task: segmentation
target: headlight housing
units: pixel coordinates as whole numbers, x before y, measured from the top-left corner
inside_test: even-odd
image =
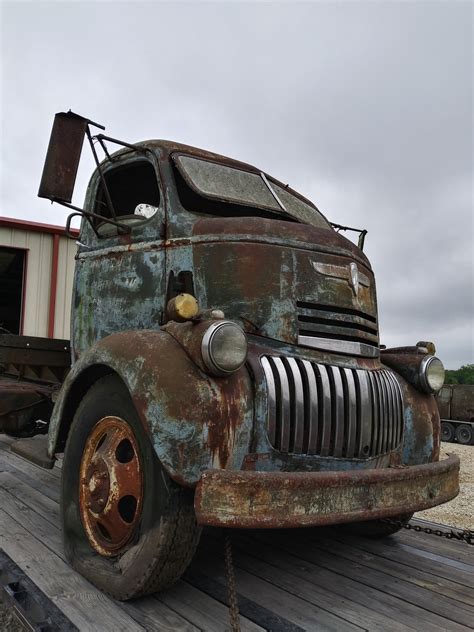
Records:
[[[420,364],[419,373],[420,385],[425,392],[432,393],[438,392],[443,387],[445,376],[445,370],[441,361],[436,356],[426,356]]]
[[[230,374],[236,371],[245,363],[247,356],[247,339],[244,331],[235,323],[230,321],[220,320],[209,326],[203,337],[201,345],[201,350],[203,362],[210,373],[221,376]]]

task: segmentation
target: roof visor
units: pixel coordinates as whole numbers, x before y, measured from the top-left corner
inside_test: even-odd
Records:
[[[317,208],[294,192],[271,179],[263,173],[247,171],[210,161],[181,154],[174,154],[173,159],[180,173],[188,185],[199,195],[206,198],[234,204],[268,210],[289,217],[302,223],[322,228],[330,228],[329,223]]]

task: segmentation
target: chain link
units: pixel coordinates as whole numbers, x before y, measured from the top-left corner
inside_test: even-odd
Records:
[[[383,522],[402,528],[431,535],[435,535],[440,537],[444,537],[448,539],[453,539],[459,541],[463,541],[469,545],[474,545],[474,530],[464,530],[456,531],[452,529],[448,530],[434,529],[431,527],[424,527],[418,524],[414,524],[410,522],[406,522],[398,520],[384,519]]]
[[[228,591],[230,627],[231,632],[241,632],[237,595],[235,581],[232,554],[232,547],[230,534],[228,529],[224,531],[224,548],[225,568]]]

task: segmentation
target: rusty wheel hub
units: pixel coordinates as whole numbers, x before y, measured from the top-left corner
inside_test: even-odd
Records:
[[[143,474],[136,439],[130,426],[122,418],[111,416],[102,419],[94,426],[86,442],[80,466],[79,501],[81,519],[91,546],[101,555],[109,556],[118,554],[130,540],[136,528],[141,514],[143,497]]]

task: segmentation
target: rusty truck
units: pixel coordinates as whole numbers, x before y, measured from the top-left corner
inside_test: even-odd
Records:
[[[474,445],[474,385],[466,384],[445,384],[441,390],[437,393],[436,398],[441,419],[441,437],[443,441],[451,442],[455,440],[461,444],[466,445]]]
[[[430,342],[386,350],[380,343],[374,272],[363,250],[364,230],[357,245],[341,234],[346,227],[330,223],[311,201],[267,173],[251,165],[204,150],[169,141],[124,142],[90,130],[99,125],[70,111],[55,118],[38,195],[66,206],[81,220],[73,290],[70,368],[64,366],[66,340],[47,358],[25,352],[25,339],[3,341],[11,362],[4,362],[2,398],[6,404],[8,390],[16,393],[2,415],[16,432],[39,435],[17,440],[12,449],[42,466],[52,467],[58,454],[63,453],[61,503],[62,530],[66,555],[73,567],[106,592],[122,600],[160,590],[178,579],[192,559],[203,525],[227,528],[290,528],[351,523],[370,535],[391,534],[405,524],[414,512],[446,502],[458,494],[459,459],[454,455],[440,458],[440,418],[433,394],[443,386],[444,370]],[[84,140],[88,140],[97,165],[88,187],[83,208],[70,203]],[[43,366],[45,392],[33,399],[31,394],[41,377],[38,365]],[[15,364],[15,344],[24,356]],[[97,155],[99,146],[106,152],[102,162]]]

